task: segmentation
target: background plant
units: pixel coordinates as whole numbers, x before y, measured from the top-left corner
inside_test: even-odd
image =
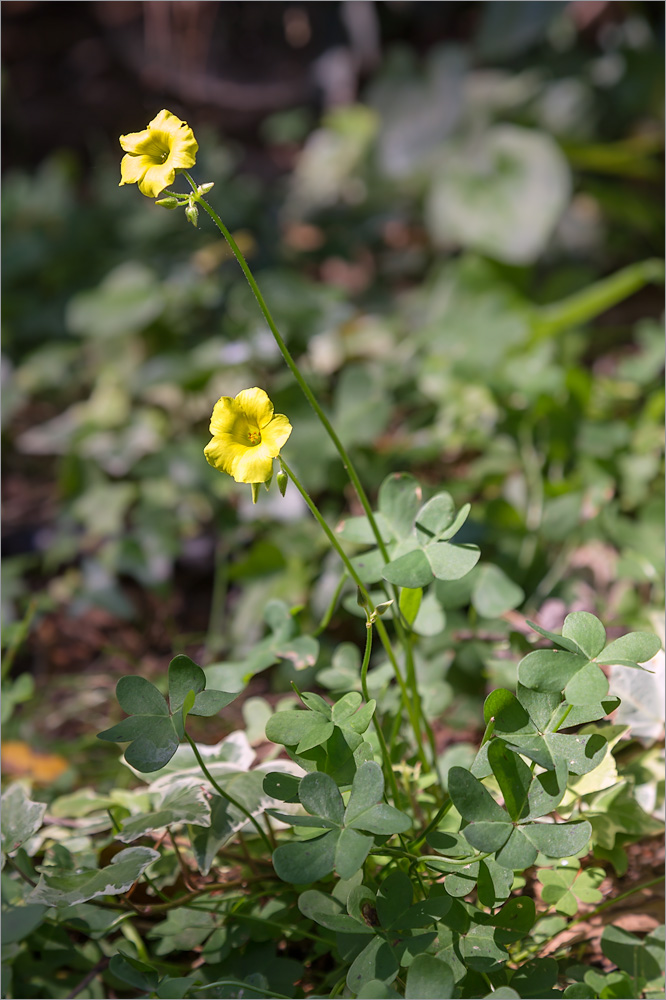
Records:
[[[490,51],[491,38],[515,36],[484,21],[461,49],[431,47],[420,67],[403,53],[386,59],[356,103],[316,121],[311,112],[271,117],[261,129],[265,159],[300,142],[294,176],[263,186],[238,167],[238,146],[198,127],[200,179],[215,180],[215,207],[249,256],[271,310],[355,462],[380,516],[397,481],[413,491],[406,519],[446,491],[454,508],[473,507],[451,544],[481,549],[479,564],[459,579],[410,579],[399,609],[411,632],[415,680],[433,736],[444,791],[451,766],[471,766],[482,737],[481,700],[490,688],[516,689],[516,664],[533,648],[523,615],[558,633],[569,609],[599,613],[613,637],[626,628],[649,630],[663,597],[661,578],[661,343],[657,338],[660,231],[658,127],[650,97],[650,12],[599,24],[561,48],[571,10],[504,54]],[[193,229],[118,190],[116,154],[99,151],[82,201],[79,167],[62,153],[29,174],[16,170],[5,179],[5,341],[10,378],[5,397],[7,650],[2,683],[9,714],[5,766],[38,781],[28,796],[68,822],[28,841],[30,857],[52,864],[86,869],[108,868],[111,842],[115,823],[96,830],[107,807],[122,832],[129,811],[154,851],[149,825],[155,813],[195,826],[207,816],[204,799],[158,785],[146,793],[93,735],[119,721],[108,690],[128,670],[164,685],[164,664],[182,650],[204,664],[208,687],[237,694],[220,723],[236,736],[204,760],[212,776],[251,812],[265,793],[239,728],[259,750],[268,716],[296,708],[290,682],[304,692],[316,683],[330,709],[343,695],[379,701],[396,762],[397,809],[418,818],[417,833],[443,805],[436,780],[416,764],[388,659],[375,638],[364,693],[360,676],[367,630],[355,590],[291,488],[279,509],[268,496],[255,510],[200,460],[211,404],[218,395],[261,383],[295,427],[288,460],[336,532],[376,603],[382,599],[375,544],[345,486],[344,472],[271,347],[252,299],[210,228]],[[233,919],[226,919],[212,889],[180,913],[117,915],[91,938],[75,922],[52,957],[61,979],[33,981],[36,959],[61,924],[45,913],[8,953],[19,990],[67,995],[136,925],[143,936],[158,916],[166,931],[146,939],[143,974],[188,977],[213,925],[212,966],[232,946],[239,978],[270,962],[272,991],[290,995],[299,970],[274,962],[278,941],[282,962],[301,962],[322,927],[307,923],[286,883],[265,914],[265,886],[258,882],[255,903],[239,887]],[[596,861],[613,878],[636,866],[631,842],[657,832],[660,801],[658,690],[651,674],[612,668],[611,694],[598,695],[603,708],[622,696],[599,768],[570,777],[571,787],[592,827]],[[246,817],[218,793],[216,836],[202,839],[198,856],[165,837],[151,882],[172,899],[230,844]],[[552,903],[576,866],[549,867],[530,950],[564,927],[575,891],[597,892],[589,864]],[[654,944],[634,939],[621,962],[611,944],[618,980],[584,982],[602,966],[575,974],[575,989],[628,991],[627,981]],[[195,742],[219,742],[220,724],[189,720]],[[429,542],[416,536],[409,559],[423,571]],[[331,760],[322,742],[295,754],[302,759]],[[373,722],[358,737],[382,760]],[[626,67],[613,84],[603,73],[618,55]],[[396,548],[406,537],[386,523],[385,544]],[[80,995],[121,987],[91,979]],[[335,739],[355,742],[353,727],[334,725]],[[468,164],[483,161],[491,173],[475,180]],[[12,875],[7,893],[14,904],[24,899]],[[478,861],[482,893],[493,868]],[[132,855],[129,873],[137,873],[148,855]],[[256,856],[250,878],[267,872]],[[141,905],[160,906],[149,888]],[[416,931],[396,922],[402,941]]]

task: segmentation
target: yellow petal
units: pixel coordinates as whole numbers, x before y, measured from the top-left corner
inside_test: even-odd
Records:
[[[138,186],[141,193],[148,197],[157,198],[161,192],[172,184],[175,178],[175,169],[171,168],[167,160],[167,163],[150,166],[142,179],[138,181]]]
[[[121,161],[121,180],[120,185],[127,184],[138,183],[144,176],[152,161],[146,161],[146,158],[129,155],[125,155]]]
[[[219,434],[231,432],[236,416],[236,409],[233,397],[222,396],[216,403],[213,410],[209,427],[210,433],[214,435]]]
[[[235,398],[235,402],[242,410],[251,422],[255,423],[258,428],[263,429],[272,420],[274,407],[265,391],[256,387],[241,391]]]
[[[263,444],[252,448],[245,449],[243,454],[238,456],[234,462],[232,475],[237,483],[262,483],[267,481],[271,478],[273,470],[273,458],[267,452],[267,450]]]
[[[268,450],[269,454],[273,457],[277,457],[282,447],[288,439],[292,431],[292,427],[287,417],[282,414],[276,414],[267,426],[261,428],[262,443]]]

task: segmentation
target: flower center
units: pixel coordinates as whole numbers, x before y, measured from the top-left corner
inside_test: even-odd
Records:
[[[261,443],[261,434],[258,428],[250,428],[248,432],[248,436],[251,446],[255,446]]]

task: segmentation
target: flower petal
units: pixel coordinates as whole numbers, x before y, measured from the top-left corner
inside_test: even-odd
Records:
[[[138,181],[138,186],[141,193],[148,197],[157,198],[161,192],[172,184],[175,178],[175,169],[169,165],[168,160],[166,163],[152,166],[147,170],[142,180]]]
[[[234,399],[232,397],[222,396],[215,404],[212,414],[209,429],[211,434],[215,435],[230,432],[236,419],[236,408]]]
[[[268,449],[268,453],[273,457],[277,457],[282,447],[288,439],[292,431],[292,426],[286,416],[282,414],[276,414],[267,426],[261,428],[262,443]]]
[[[152,162],[147,157],[127,155],[121,159],[121,179],[120,186],[127,184],[137,183],[142,180],[146,172],[149,168]]]
[[[258,428],[262,430],[272,420],[274,407],[265,391],[256,387],[241,391],[235,398],[235,402],[242,410],[246,415],[250,421],[255,423]]]

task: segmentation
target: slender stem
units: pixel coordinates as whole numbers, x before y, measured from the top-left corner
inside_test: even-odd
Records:
[[[391,789],[394,805],[399,808],[400,800],[398,788],[389,753],[379,719],[374,712],[373,721],[384,763],[384,767]],[[367,674],[370,660],[372,645],[372,623],[368,620],[366,628],[366,642],[364,656],[361,668],[361,687],[366,705],[370,700],[367,684]]]
[[[198,192],[198,187],[187,171],[182,171],[193,189],[195,200],[202,206],[224,237],[243,272],[269,328],[286,363],[335,447],[359,498],[385,562],[388,562],[388,555],[368,499],[351,459],[309,386],[299,370],[278,329],[254,277],[241,251],[230,232],[217,214],[208,203]]]
[[[219,216],[200,193],[194,180],[187,171],[182,171],[192,189],[194,199],[200,204],[217,227],[232,251],[253,293],[266,322],[285,361],[295,379],[335,447],[367,517],[380,552],[385,563],[389,562],[389,555],[367,496],[350,457],[329,420],[297,366],[280,333],[255,279],[241,251],[232,235]],[[422,716],[420,698],[414,685],[412,693],[413,705],[409,711],[417,741],[420,757],[425,768],[431,770],[423,750],[420,723]],[[396,630],[402,645],[406,649],[404,631],[400,623],[399,611],[395,610],[394,615]],[[395,659],[391,652],[390,658],[393,665]]]
[[[281,455],[279,459],[283,470],[290,478],[301,495],[331,544],[340,557],[350,576],[359,588],[369,607],[373,607],[371,599],[367,589],[335,535],[326,522],[312,499]],[[397,680],[400,687],[405,707],[408,713],[417,739],[418,753],[424,767],[429,770],[429,764],[422,745],[418,725],[418,720],[411,702],[405,681],[392,648],[388,634],[380,618],[375,623],[379,637],[392,665]]]
[[[266,834],[257,820],[245,807],[219,785],[210,773],[200,753],[196,744],[186,731],[185,736],[191,748],[204,775],[221,797],[226,800],[243,814],[253,825],[264,842],[268,851],[272,853],[272,846]]]
[[[346,568],[342,574],[328,606],[319,624],[313,634],[315,637],[321,634],[327,627],[331,620],[341,594],[348,577]]]
[[[533,328],[537,337],[553,336],[561,331],[587,322],[633,294],[649,283],[664,284],[664,262],[656,258],[642,261],[628,266],[572,295],[560,301],[542,307],[536,310],[533,319]]]
[[[437,827],[440,821],[452,807],[453,803],[448,794],[446,800],[421,834],[411,845],[412,850],[417,850],[426,839],[427,835]]]

